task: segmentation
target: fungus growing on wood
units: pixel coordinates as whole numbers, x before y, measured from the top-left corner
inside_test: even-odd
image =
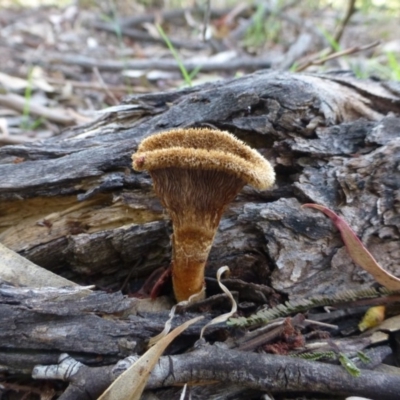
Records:
[[[186,300],[192,295],[201,291],[204,286],[204,268],[223,212],[246,183],[258,189],[266,189],[274,183],[275,175],[271,164],[257,152],[246,145],[228,132],[203,128],[201,129],[178,129],[156,134],[146,139],[140,144],[136,153],[132,156],[134,169],[139,171],[148,170],[153,180],[155,192],[170,215],[173,225],[172,246],[173,250],[172,263],[172,277],[175,296],[178,301]]]

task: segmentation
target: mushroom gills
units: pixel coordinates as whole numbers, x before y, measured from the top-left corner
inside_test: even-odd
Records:
[[[221,217],[227,206],[236,196],[245,185],[245,181],[232,174],[217,170],[207,170],[173,167],[150,170],[154,185],[155,191],[172,219],[173,227],[172,248],[173,246],[172,276],[174,291],[177,301],[187,300],[190,296],[201,291],[204,285],[204,269]]]

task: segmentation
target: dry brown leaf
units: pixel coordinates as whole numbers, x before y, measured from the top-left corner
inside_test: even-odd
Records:
[[[217,280],[220,287],[229,298],[231,301],[232,306],[230,312],[221,315],[213,319],[202,328],[200,335],[200,340],[203,336],[204,332],[207,327],[221,322],[225,322],[228,318],[232,317],[232,315],[236,313],[237,309],[237,304],[233,296],[229,290],[226,286],[222,284],[221,279],[223,273],[230,271],[229,267],[225,266],[224,267],[220,267],[217,272]]]
[[[0,279],[18,286],[22,285],[37,288],[46,286],[47,287],[57,287],[80,286],[66,279],[36,265],[0,243]]]
[[[198,321],[204,318],[203,316],[199,316],[188,321],[176,328],[166,336],[161,339],[135,362],[132,366],[116,379],[110,387],[100,396],[98,400],[139,400],[147,382],[151,372],[167,346],[180,334],[188,327]]]
[[[157,335],[151,338],[148,345],[150,347],[154,345],[160,340],[168,334],[171,328],[173,318],[174,318],[177,307],[182,306],[187,306],[194,303],[198,301],[199,298],[202,298],[205,290],[204,286],[203,288],[200,292],[196,293],[193,295],[187,300],[182,301],[173,306],[170,311],[169,315],[169,319],[165,323],[163,331]]]
[[[387,332],[391,332],[391,333],[400,331],[400,314],[396,316],[392,317],[385,320],[372,330],[370,332],[380,331]]]

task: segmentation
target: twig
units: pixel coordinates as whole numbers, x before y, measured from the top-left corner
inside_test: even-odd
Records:
[[[369,44],[362,46],[356,46],[340,51],[334,53],[317,59],[315,58],[308,61],[298,66],[294,71],[298,72],[302,71],[312,65],[321,65],[330,60],[347,55],[353,54],[359,52],[378,46],[382,42],[376,41]]]
[[[344,31],[344,30],[348,23],[351,17],[355,12],[356,10],[355,6],[356,0],[349,0],[347,10],[345,15],[343,19],[337,28],[335,34],[333,35],[335,42],[339,43]]]
[[[162,39],[154,37],[149,34],[138,29],[128,28],[121,26],[121,34],[130,38],[140,41],[144,41],[154,43],[164,44],[164,41]],[[193,50],[197,50],[204,49],[207,45],[204,43],[196,42],[192,42],[175,39],[170,39],[174,47],[179,48],[185,48]],[[115,24],[111,24],[98,21],[94,21],[89,24],[93,28],[106,31],[115,34]]]
[[[111,99],[114,104],[115,105],[119,104],[119,102],[118,100],[112,92],[108,89],[107,85],[104,81],[97,67],[93,67],[93,72],[96,77],[100,83],[100,84],[104,89],[104,90],[106,93]]]
[[[325,328],[337,330],[339,328],[337,327],[339,326],[326,323],[323,323],[323,322],[310,319],[305,319],[304,322],[307,325],[314,325],[319,326]]]
[[[31,142],[35,140],[36,139],[29,138],[24,135],[10,135],[6,136],[4,135],[0,135],[0,145],[10,145],[21,144]]]
[[[39,117],[43,117],[54,122],[64,125],[71,125],[75,124],[75,119],[67,115],[67,112],[63,111],[62,112],[39,105],[40,104],[30,103],[30,113]],[[26,103],[26,99],[23,97],[13,93],[9,93],[4,95],[0,93],[0,105],[16,110],[20,112],[23,112]]]
[[[154,369],[147,383],[148,389],[202,382],[203,384],[219,382],[236,384],[256,390],[276,392],[303,392],[347,396],[351,395],[366,396],[383,400],[397,400],[400,389],[400,381],[397,376],[368,370],[363,370],[361,375],[355,379],[340,366],[283,356],[251,353],[207,345],[193,352],[180,355],[172,355],[161,357]],[[35,379],[62,379],[70,381],[70,385],[60,398],[64,400],[87,400],[98,397],[111,382],[112,378],[130,366],[132,362],[128,362],[124,360],[114,367],[105,367],[91,368],[81,364],[76,370],[67,377],[54,375],[59,366],[41,368],[35,367],[34,373]],[[82,381],[86,385],[82,391]]]
[[[48,76],[47,80],[49,84],[60,86],[69,85],[73,87],[78,89],[99,91],[102,92],[106,92],[107,90],[113,93],[127,93],[131,90],[126,86],[121,85],[119,86],[108,86],[105,89],[102,85],[90,82],[83,82],[72,80],[62,80],[49,77]],[[144,88],[134,87],[134,91],[138,93],[148,93],[148,88]]]
[[[103,61],[88,57],[76,55],[65,55],[57,54],[49,57],[46,62],[49,64],[58,64],[75,65],[89,69],[96,67],[100,70],[116,72],[128,69],[137,70],[142,70],[155,69],[167,71],[179,71],[179,65],[175,60],[171,59],[128,60],[124,61],[117,61],[113,60]],[[244,69],[250,71],[271,68],[271,58],[263,58],[239,57],[228,61],[220,62],[205,59],[201,61],[184,61],[183,64],[187,71],[192,71],[201,65],[201,72],[222,71],[235,71],[239,69]],[[37,59],[33,61],[39,64],[44,64],[43,59]]]
[[[374,47],[378,45],[380,42],[379,40],[368,45],[362,46],[356,46],[346,50],[335,52],[333,48],[325,49],[320,52],[317,60],[314,58],[296,68],[295,71],[299,72],[312,65],[321,65],[330,60],[346,55],[354,53]],[[349,0],[347,10],[345,15],[343,19],[337,28],[333,37],[334,42],[337,43],[339,42],[348,23],[351,17],[356,10],[355,6],[356,0]],[[323,54],[323,56],[319,55]]]
[[[249,351],[261,346],[271,341],[281,335],[285,329],[284,323],[284,319],[280,319],[276,322],[273,322],[266,326],[258,329],[248,334],[238,341],[237,345],[237,349],[241,351]]]
[[[390,295],[386,296],[377,298],[365,299],[356,300],[352,302],[348,303],[340,304],[335,305],[336,308],[350,308],[362,307],[366,306],[367,307],[371,307],[381,305],[389,305],[395,303],[400,303],[400,295]]]
[[[152,23],[156,22],[156,15],[157,14],[153,13],[148,14],[136,15],[124,18],[120,18],[118,22],[123,27],[133,26],[148,22]],[[184,15],[188,12],[193,13],[199,12],[198,7],[191,7],[187,8],[182,8],[164,11],[158,14],[160,18],[164,21],[168,21],[179,18],[183,19]],[[209,14],[213,17],[222,17],[233,9],[211,9]]]
[[[317,61],[322,64],[323,63],[330,60],[343,56],[351,54],[370,49],[371,48],[378,46],[381,42],[379,41],[375,41],[375,42],[362,46],[357,46],[334,53],[328,56]]]

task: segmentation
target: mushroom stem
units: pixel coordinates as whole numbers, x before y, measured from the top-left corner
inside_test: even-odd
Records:
[[[204,271],[206,263],[221,217],[225,209],[243,187],[245,182],[232,174],[223,171],[188,169],[172,167],[150,171],[154,184],[155,190],[172,219],[173,229],[172,245],[173,249],[172,266],[172,277],[175,296],[178,302],[187,299],[192,295],[202,291],[204,284]],[[172,183],[175,190],[171,190]]]
[[[215,230],[199,229],[189,227],[174,229],[173,239],[172,278],[175,297],[178,302],[189,299],[192,295],[200,292],[204,286],[204,272],[206,263],[212,244],[214,238]]]

